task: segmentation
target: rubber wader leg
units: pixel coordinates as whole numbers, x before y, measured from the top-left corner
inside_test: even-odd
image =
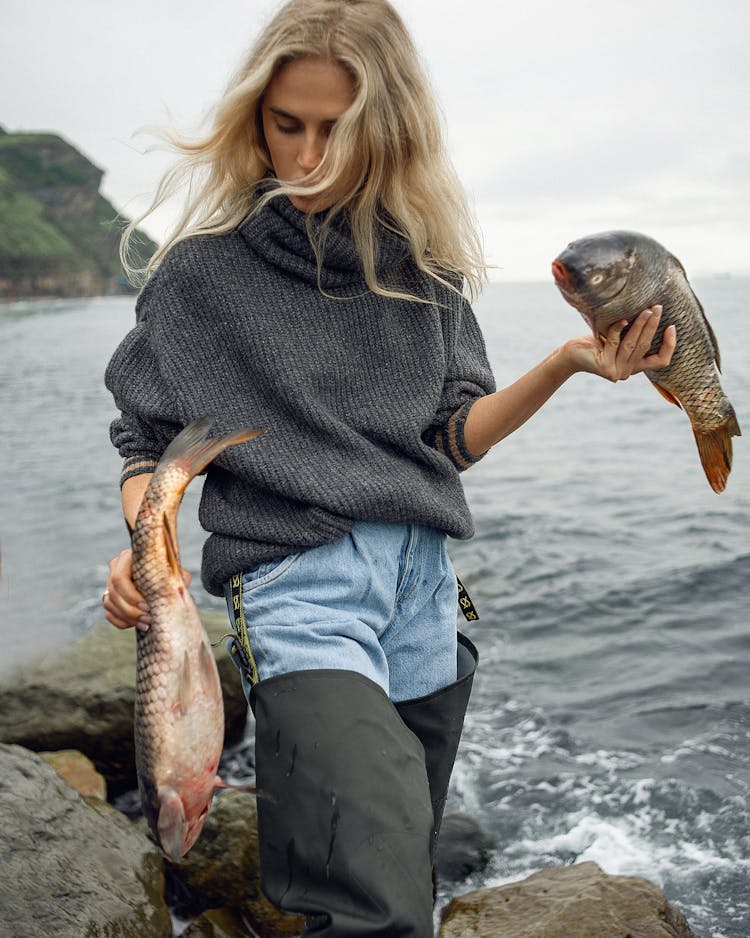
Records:
[[[270,678],[254,686],[251,699],[256,719],[256,783],[266,797],[257,798],[262,888],[269,899],[283,910],[308,915],[307,935],[343,938],[363,936],[433,938],[430,844],[433,821],[423,747],[405,725],[382,689],[363,675],[343,670],[305,670]]]
[[[433,826],[430,854],[433,863],[452,771],[454,765],[478,660],[478,652],[470,640],[459,632],[457,659],[457,681],[427,696],[396,703],[396,709],[407,727],[417,736],[424,749],[433,813]]]

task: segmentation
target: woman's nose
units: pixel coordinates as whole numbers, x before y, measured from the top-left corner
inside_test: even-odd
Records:
[[[304,135],[297,157],[297,161],[300,166],[307,173],[315,169],[321,161],[325,150],[325,144],[316,134]]]

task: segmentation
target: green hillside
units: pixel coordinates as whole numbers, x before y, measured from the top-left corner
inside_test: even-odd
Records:
[[[120,231],[127,222],[99,192],[103,172],[62,138],[50,133],[7,133],[0,127],[0,298],[47,295],[62,296],[100,295],[124,289],[118,250]],[[157,246],[141,231],[140,238],[145,256],[149,256]]]

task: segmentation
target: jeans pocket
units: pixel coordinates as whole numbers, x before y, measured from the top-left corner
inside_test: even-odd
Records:
[[[243,593],[256,589],[277,579],[289,570],[289,569],[300,556],[299,552],[280,557],[273,558],[250,567],[243,571],[242,578],[242,587]]]

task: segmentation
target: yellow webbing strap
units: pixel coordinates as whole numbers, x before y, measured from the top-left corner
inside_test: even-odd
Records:
[[[479,615],[473,602],[461,580],[457,576],[458,594],[458,600],[459,606],[463,614],[467,621],[474,621],[479,619]]]
[[[242,573],[237,573],[230,578],[230,585],[232,601],[232,609],[236,639],[235,644],[239,644],[238,652],[251,686],[258,682],[258,672],[249,642],[247,627],[242,600]]]

